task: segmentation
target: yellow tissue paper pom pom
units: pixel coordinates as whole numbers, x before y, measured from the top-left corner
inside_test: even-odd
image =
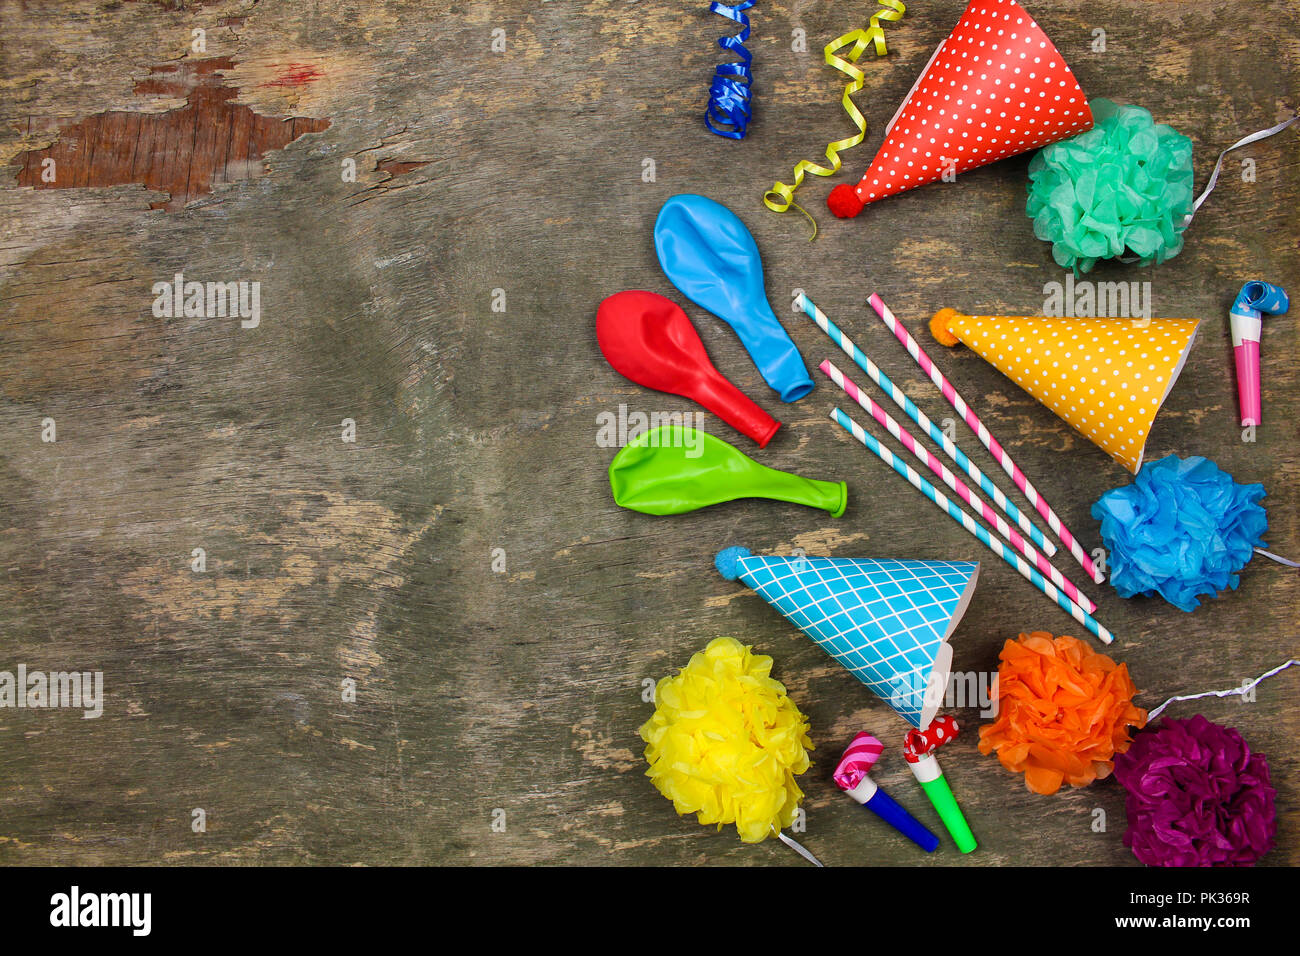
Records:
[[[694,656],[676,676],[662,678],[656,688],[656,711],[638,732],[646,743],[647,775],[681,815],[696,813],[700,824],[735,824],[742,841],[755,844],[792,823],[803,794],[793,779],[809,767],[808,749],[812,747],[807,719],[787,695],[784,685],[771,677],[772,657],[754,654],[734,638],[720,637]]]

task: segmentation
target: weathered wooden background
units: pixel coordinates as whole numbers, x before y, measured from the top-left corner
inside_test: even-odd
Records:
[[[707,134],[700,115],[726,21],[691,2],[109,2],[0,3],[0,436],[0,668],[103,670],[108,701],[99,720],[66,711],[0,710],[0,863],[797,863],[776,841],[753,847],[680,818],[642,775],[643,683],[677,669],[712,637],[731,633],[776,658],[777,674],[812,720],[816,762],[805,777],[808,846],[829,864],[1128,864],[1121,790],[1113,781],[1041,798],[975,749],[976,711],[942,762],[982,844],[973,856],[922,855],[841,797],[828,777],[844,743],[869,728],[891,746],[877,779],[924,821],[933,817],[895,750],[905,724],[749,591],[718,577],[710,559],[725,544],[769,551],[985,561],[977,596],[954,640],[956,670],[992,671],[1002,642],[1029,628],[1077,634],[1076,625],[827,422],[829,387],[782,408],[722,323],[690,307],[716,365],[786,423],[763,463],[850,483],[850,510],[838,521],[799,507],[747,501],[674,519],[620,511],[609,496],[600,412],[688,410],[689,404],[627,383],[604,363],[592,334],[596,303],[624,287],[676,295],[656,266],[650,230],[660,203],[677,192],[703,192],[746,219],[764,254],[770,296],[812,368],[832,350],[820,332],[790,311],[791,289],[804,287],[937,419],[948,409],[863,304],[877,289],[915,331],[937,307],[1033,314],[1060,273],[1022,215],[1027,156],[893,199],[840,223],[823,210],[827,190],[864,170],[887,120],[963,7],[961,0],[916,0],[888,31],[889,57],[865,56],[867,137],[835,180],[812,180],[799,194],[823,227],[811,245],[803,218],[763,210],[763,189],[850,129],[838,103],[843,78],[821,62],[821,45],[868,20],[872,3],[762,2],[752,11],[756,118],[743,143]],[[1157,315],[1203,317],[1203,334],[1153,433],[1148,456],[1207,454],[1241,480],[1265,483],[1273,549],[1299,554],[1297,316],[1268,320],[1264,344],[1265,420],[1253,444],[1240,438],[1225,310],[1244,279],[1299,285],[1297,135],[1291,131],[1234,155],[1180,256],[1159,268],[1101,267],[1092,278],[1151,280]],[[1198,186],[1221,148],[1299,105],[1300,37],[1290,0],[1029,0],[1090,95],[1140,103],[1194,139]],[[1236,591],[1187,615],[1159,601],[1096,595],[1148,708],[1172,694],[1232,686],[1297,653],[1297,573],[1256,559]],[[1090,503],[1129,476],[969,351],[939,359],[1088,547],[1100,545]],[[1275,863],[1300,862],[1297,678],[1293,670],[1261,686],[1257,698],[1176,705],[1236,725],[1272,763],[1280,815]],[[151,286],[180,272],[189,280],[261,282],[261,321],[153,316]],[[1243,157],[1257,162],[1256,182],[1241,181]],[[794,30],[806,30],[808,53],[791,50]],[[712,418],[707,430],[745,445]]]

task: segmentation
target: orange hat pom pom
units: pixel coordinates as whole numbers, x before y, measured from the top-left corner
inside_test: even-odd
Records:
[[[954,347],[961,341],[950,329],[950,323],[960,315],[952,308],[944,308],[935,313],[930,322],[930,331],[935,340],[947,347]]]

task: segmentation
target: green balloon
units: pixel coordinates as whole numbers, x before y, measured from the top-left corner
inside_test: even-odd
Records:
[[[847,504],[846,483],[815,480],[768,468],[752,460],[731,445],[697,429],[674,425],[648,430],[621,449],[609,466],[609,478],[615,501],[622,507],[649,514],[678,514],[741,498],[765,498],[790,502],[824,510],[836,518],[843,514]]]

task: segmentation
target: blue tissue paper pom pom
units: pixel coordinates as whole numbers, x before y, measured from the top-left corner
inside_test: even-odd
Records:
[[[722,576],[729,581],[735,581],[739,575],[738,563],[740,559],[750,556],[751,552],[747,549],[742,547],[729,547],[719,552],[715,558],[715,566]]]
[[[1106,492],[1091,508],[1092,516],[1101,521],[1101,535],[1108,554],[1112,584],[1122,597],[1159,595],[1187,613],[1199,606],[1198,595],[1217,596],[1220,591],[1239,587],[1238,571],[1250,561],[1255,547],[1263,547],[1262,535],[1267,529],[1267,515],[1259,502],[1266,494],[1262,484],[1240,485],[1208,459],[1198,456],[1184,459],[1172,455],[1142,468],[1132,484]]]

